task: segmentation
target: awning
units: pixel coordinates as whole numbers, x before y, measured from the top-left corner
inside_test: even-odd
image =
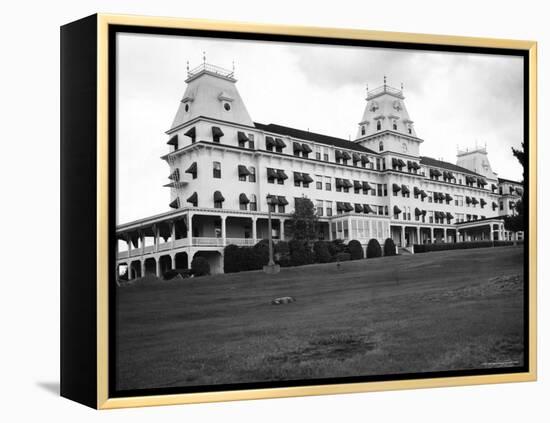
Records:
[[[179,170],[177,167],[169,176],[168,178],[176,182],[179,182],[180,178],[180,175]]]
[[[468,204],[472,203],[472,198],[468,196],[466,196],[465,199],[466,203]]]
[[[361,162],[364,164],[368,164],[370,162],[369,158],[365,155],[361,155]]]
[[[427,212],[426,210],[422,210],[422,215],[425,216],[426,216]]]
[[[398,159],[398,166],[401,168],[405,166],[405,162],[401,159]]]
[[[345,151],[343,151],[342,154],[342,159],[346,160],[350,160],[351,158],[351,156],[349,152]]]
[[[221,193],[220,191],[215,191],[213,196],[214,202],[221,202],[225,201],[225,199]]]
[[[433,171],[432,175],[438,177],[442,175],[441,171],[440,171],[437,169],[432,169]]]
[[[341,188],[343,185],[343,180],[340,178],[335,178],[335,184],[336,188]]]
[[[364,181],[363,180],[362,185],[363,190],[367,191],[372,189],[372,188],[368,182]]]
[[[269,136],[266,136],[265,140],[266,148],[275,147],[276,145],[276,143],[273,137]]]
[[[197,163],[195,162],[193,162],[190,166],[185,172],[188,173],[193,174],[197,173]]]
[[[493,184],[491,186],[492,191],[498,190],[496,189],[498,188],[497,185]]]
[[[277,171],[277,175],[278,179],[284,180],[288,179],[288,177],[284,171],[285,170],[278,169]]]
[[[407,168],[409,169],[413,168],[413,165],[411,161],[409,159],[407,162]]]
[[[175,135],[171,137],[167,143],[169,145],[173,145],[177,151],[178,147],[178,135]]]
[[[454,215],[453,217],[452,213],[448,212],[446,214],[446,218],[450,220],[454,219]]]
[[[475,182],[475,178],[471,176],[467,176],[466,175],[465,180],[467,183],[471,183]]]
[[[298,172],[293,172],[294,177],[294,181],[297,182],[302,182],[304,180],[303,177],[302,173]]]
[[[250,141],[248,137],[244,132],[240,131],[238,133],[238,141],[239,143],[248,142]]]
[[[480,199],[480,204],[481,206],[485,206],[487,203],[485,199]]]
[[[335,159],[337,160],[342,158],[342,151],[338,150],[335,150]]]
[[[178,197],[169,204],[169,207],[175,209],[176,209],[180,208],[180,204],[179,197]]]
[[[357,153],[356,152],[352,153],[352,159],[353,163],[359,162],[361,160],[361,156]]]
[[[238,172],[239,176],[246,176],[251,175],[251,173],[245,165],[238,165]]]
[[[498,208],[498,204],[496,202],[492,202],[492,206],[493,210],[494,210]]]
[[[355,203],[354,205],[354,209],[356,213],[361,213],[363,212],[363,208],[361,204]]]
[[[414,195],[416,196],[420,195],[421,191],[418,187],[414,187],[413,190]]]
[[[364,213],[374,213],[374,211],[371,206],[367,204],[363,204],[363,209]]]
[[[344,211],[344,203],[342,202],[337,202],[336,205],[337,211]]]
[[[267,168],[267,177],[270,178],[278,178],[278,175],[276,170],[272,168]]]
[[[392,167],[398,167],[398,163],[397,158],[392,158]]]
[[[354,180],[353,183],[354,189],[362,189],[363,186],[361,182],[356,180]]]
[[[479,202],[476,198],[472,197],[472,201],[471,199],[472,204],[478,204]]]
[[[193,139],[196,137],[196,128],[194,127],[190,129],[189,129],[184,135],[189,137]]]
[[[523,193],[523,189],[519,187],[518,187],[516,188],[515,189],[516,193],[521,196]]]
[[[419,168],[420,170],[420,164],[416,162],[413,162],[413,167],[418,170]]]
[[[344,202],[345,211],[349,212],[350,211],[354,210],[354,207],[350,204],[352,203],[347,202],[345,204]]]
[[[285,196],[277,196],[278,204],[284,206],[288,205],[289,204]]]
[[[402,212],[400,208],[399,207],[395,205],[393,209],[395,215],[396,213],[397,215],[401,213]]]
[[[293,150],[294,152],[298,152],[302,151],[302,144],[301,144],[297,142],[293,142]]]
[[[453,198],[450,194],[446,193],[445,196],[445,200],[448,202],[453,200]]]
[[[418,209],[420,208],[415,208],[415,216],[419,216],[422,215],[422,210]]]
[[[345,188],[349,188],[353,186],[353,185],[350,180],[346,179],[343,179],[343,185]]]
[[[217,126],[213,126],[212,129],[212,135],[214,139],[219,138],[224,136],[224,134],[222,130],[218,127]]]
[[[423,190],[422,191],[421,189],[420,194],[422,198],[422,199],[427,197],[427,193]]]
[[[304,143],[302,145],[302,151],[306,153],[311,153],[312,151],[311,147],[308,144]]]
[[[194,192],[186,201],[194,204],[198,203],[198,197],[197,192]]]
[[[242,204],[248,204],[250,201],[244,192],[239,195],[239,203]]]
[[[407,186],[403,184],[401,187],[402,193],[405,194],[409,194],[410,192],[409,188]]]
[[[302,175],[303,177],[303,181],[306,183],[311,183],[313,182],[313,178],[308,174],[307,173],[303,173]]]
[[[275,138],[276,147],[283,148],[287,147],[286,146],[286,143],[280,138]]]
[[[483,186],[487,185],[487,181],[483,178],[482,177],[478,177],[477,180],[478,184],[482,185]]]
[[[402,189],[401,188],[398,184],[394,183],[392,186],[393,192],[398,192]]]

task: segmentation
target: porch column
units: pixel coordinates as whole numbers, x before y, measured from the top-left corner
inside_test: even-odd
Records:
[[[432,227],[430,227],[430,243],[434,243],[434,228]]]
[[[490,241],[494,241],[493,225],[492,222],[489,226],[490,232]]]
[[[221,216],[221,226],[222,238],[222,242],[225,247],[226,243],[226,216]]]
[[[175,248],[174,247],[175,241],[175,221],[171,221],[170,223],[171,239],[171,249]]]
[[[285,238],[284,224],[286,220],[287,219],[279,219],[280,223],[280,240],[284,240]]]
[[[416,230],[416,238],[417,236],[416,240],[417,244],[421,244],[420,235],[420,227],[417,227]]]
[[[447,237],[448,235],[447,228],[445,228],[443,229],[444,235],[444,241],[442,242],[447,243]]]
[[[159,279],[162,275],[162,273],[160,263],[160,257],[158,257],[154,260],[156,260],[156,275]]]
[[[405,247],[405,226],[401,226],[401,247]]]
[[[143,259],[140,260],[141,268],[141,277],[143,278],[145,275],[146,266],[145,265],[145,260]]]
[[[188,213],[188,220],[187,218],[188,223],[187,234],[189,246],[192,246],[193,244],[193,224],[192,226],[193,215],[192,213]]]
[[[352,224],[351,217],[348,217],[347,221],[348,223],[348,240],[350,240],[354,239],[352,235]]]
[[[158,225],[154,224],[152,228],[153,228],[154,238],[154,251],[157,252],[159,248],[159,229]]]
[[[329,241],[332,241],[332,222],[329,221],[328,223],[329,235]]]
[[[141,241],[141,253],[142,257],[144,255],[145,241],[145,237],[144,233],[140,231],[139,236],[139,237]],[[142,274],[143,276],[143,273]]]
[[[253,217],[251,218],[252,222],[252,234],[253,242],[256,243],[257,235],[257,218],[255,217]]]
[[[127,235],[126,236],[127,247],[128,253],[128,257],[132,256],[131,255],[132,245],[131,239],[131,236]]]

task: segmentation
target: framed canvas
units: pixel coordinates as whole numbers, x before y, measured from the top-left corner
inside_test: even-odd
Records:
[[[536,380],[536,42],[341,29],[282,26],[98,14],[61,27],[61,395],[94,408],[110,408]]]

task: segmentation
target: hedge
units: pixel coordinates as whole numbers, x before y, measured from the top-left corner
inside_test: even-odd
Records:
[[[191,270],[194,276],[200,276],[209,275],[210,273],[210,266],[206,258],[199,256],[195,257],[194,257],[191,263]]]
[[[508,246],[513,245],[513,241],[468,241],[470,242],[448,243],[422,244],[414,244],[414,253],[422,253],[434,251],[454,250],[459,249],[465,249],[482,248],[493,247]]]
[[[315,257],[315,261],[318,263],[327,263],[331,261],[330,246],[331,243],[326,241],[316,241],[313,245],[313,250]]]
[[[372,239],[368,241],[367,250],[367,258],[371,258],[380,257],[382,256],[382,251],[381,247],[379,243],[376,239]]]
[[[389,238],[387,238],[384,243],[384,256],[392,256],[396,255],[396,247],[394,242],[393,239]]]
[[[334,261],[339,262],[344,261],[348,261],[353,259],[350,253],[340,252],[342,253],[337,253],[335,257],[334,256]]]
[[[363,248],[360,242],[356,240],[350,240],[347,247],[351,260],[356,260],[363,259],[364,255]]]

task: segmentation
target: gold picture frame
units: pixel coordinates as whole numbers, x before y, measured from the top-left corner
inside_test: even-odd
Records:
[[[97,57],[96,127],[97,135],[96,151],[95,194],[97,209],[95,213],[97,242],[95,251],[96,261],[93,265],[96,273],[95,298],[96,310],[92,318],[96,318],[96,340],[95,365],[96,373],[95,400],[83,400],[71,394],[69,386],[63,395],[99,409],[179,404],[333,394],[485,384],[534,381],[537,377],[537,257],[537,66],[537,42],[526,41],[409,33],[281,25],[272,25],[191,19],[99,14],[94,16],[96,29]],[[530,256],[528,265],[529,279],[528,283],[529,329],[528,338],[529,368],[527,372],[469,376],[448,377],[289,387],[127,397],[109,397],[109,262],[106,258],[109,251],[109,108],[109,26],[120,26],[238,32],[243,33],[325,38],[348,40],[366,40],[433,45],[522,50],[528,53],[529,75],[524,75],[528,80],[529,92],[528,139],[529,157],[529,229],[528,235]],[[67,368],[66,375],[75,370]]]

